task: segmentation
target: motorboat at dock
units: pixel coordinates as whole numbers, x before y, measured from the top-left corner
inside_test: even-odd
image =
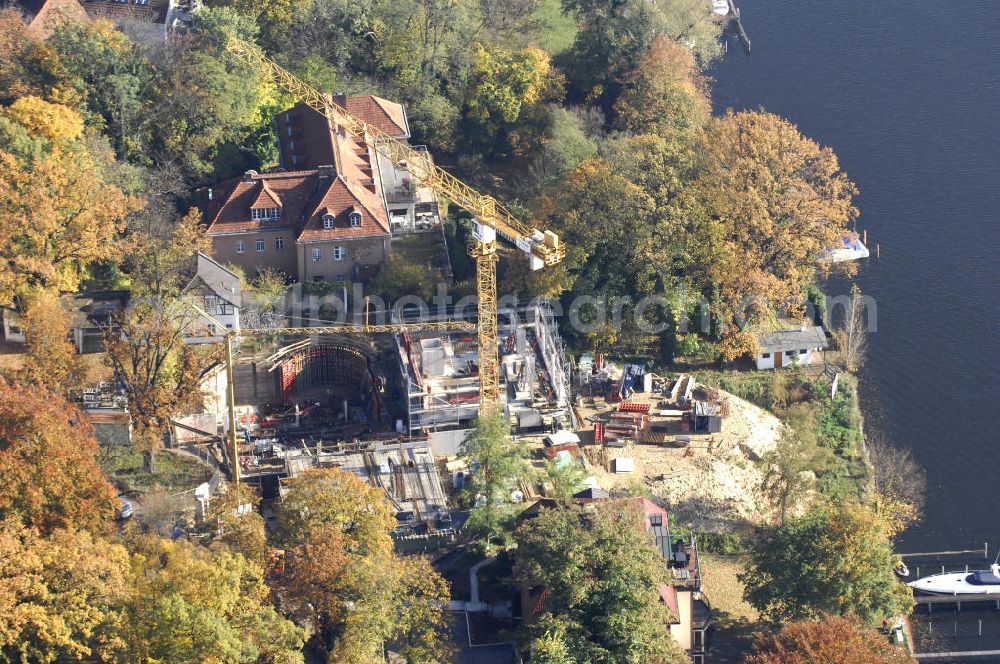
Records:
[[[1000,565],[994,563],[989,570],[984,570],[960,572],[949,572],[931,575],[907,584],[916,591],[928,594],[960,597],[974,597],[978,598],[993,597],[1000,598]]]

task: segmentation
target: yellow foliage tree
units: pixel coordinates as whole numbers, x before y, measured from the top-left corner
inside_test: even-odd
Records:
[[[0,304],[10,304],[15,296],[24,294],[34,287],[50,288],[64,293],[76,290],[89,264],[114,256],[116,238],[123,228],[126,216],[138,207],[138,201],[105,178],[103,165],[96,162],[83,148],[79,139],[82,122],[75,111],[28,96],[6,112],[9,119],[23,125],[32,135],[52,143],[47,151],[31,160],[0,151]]]
[[[279,615],[271,603],[261,567],[238,554],[224,549],[211,549],[180,540],[144,538],[138,541],[132,560],[132,581],[135,592],[129,605],[126,632],[129,654],[137,661],[190,662],[252,662],[265,661],[284,664],[301,664],[304,633]]]
[[[379,660],[387,640],[402,643],[402,654],[412,662],[441,662],[449,649],[442,635],[445,622],[442,606],[450,599],[448,584],[423,559],[401,559],[395,554],[390,533],[395,524],[394,514],[383,491],[340,469],[316,469],[294,478],[282,505],[282,533],[293,547],[284,586],[291,610],[298,619],[315,625],[332,663],[361,664]]]
[[[46,662],[69,660],[114,661],[125,649],[117,631],[122,619],[121,609],[128,594],[129,574],[128,554],[123,547],[95,537],[88,532],[58,529],[46,537],[14,520],[0,522],[0,660]]]
[[[75,346],[69,339],[71,328],[70,314],[53,291],[38,291],[28,299],[25,313],[22,319],[27,350],[21,375],[26,382],[45,385],[54,391],[65,395],[70,390],[79,386],[84,376],[84,368]]]

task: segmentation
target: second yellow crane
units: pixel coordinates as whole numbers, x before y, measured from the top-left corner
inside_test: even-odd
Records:
[[[301,80],[270,59],[257,47],[232,36],[227,41],[227,50],[255,67],[278,85],[327,118],[331,125],[340,127],[387,158],[397,167],[410,173],[415,180],[473,215],[475,224],[475,243],[469,251],[477,266],[478,321],[478,344],[480,387],[480,413],[494,413],[498,407],[500,393],[498,343],[496,268],[497,234],[527,254],[531,269],[557,264],[564,258],[565,252],[556,234],[521,222],[492,197],[481,193],[434,164],[428,156],[354,116],[332,99]]]

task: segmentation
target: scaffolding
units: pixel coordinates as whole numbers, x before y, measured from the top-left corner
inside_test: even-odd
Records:
[[[408,432],[412,435],[422,435],[443,430],[467,428],[479,413],[479,360],[475,338],[466,333],[428,333],[399,334],[396,340],[407,402]],[[569,374],[554,313],[546,303],[535,303],[526,307],[500,310],[498,318],[503,322],[499,329],[500,345],[500,406],[508,416],[533,407],[564,409],[571,415],[568,386]]]

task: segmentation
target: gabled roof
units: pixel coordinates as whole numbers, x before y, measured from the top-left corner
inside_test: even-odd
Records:
[[[672,618],[671,623],[678,624],[679,620],[679,603],[676,588],[667,584],[661,583],[657,583],[657,589],[660,599],[670,610]]]
[[[282,165],[287,168],[297,168],[336,165],[340,171],[348,165],[339,163],[347,157],[363,156],[367,166],[371,167],[373,161],[365,144],[337,130],[324,115],[307,104],[299,103],[294,107],[276,115],[274,119],[279,145],[279,151]],[[356,117],[395,138],[404,140],[409,138],[409,128],[404,109],[401,105],[372,95],[350,97],[335,95],[329,98]]]
[[[573,498],[580,501],[587,500],[591,501],[596,500],[607,500],[611,495],[605,490],[599,487],[590,487],[574,494],[573,493]]]
[[[395,138],[410,138],[410,133],[404,109],[402,105],[374,95],[341,97],[335,100],[343,106],[350,114],[375,127]]]
[[[59,21],[67,19],[84,22],[89,22],[90,18],[84,8],[78,0],[21,0],[18,4],[31,18],[27,28],[37,35],[47,39]]]
[[[196,279],[200,280],[211,292],[220,298],[238,308],[241,306],[242,286],[239,276],[205,254],[196,252]]]
[[[762,352],[769,353],[806,349],[826,349],[829,344],[825,333],[820,326],[804,326],[801,328],[789,329],[776,331],[761,335],[759,341]]]
[[[266,180],[259,180],[259,192],[255,201],[251,206],[251,209],[265,209],[282,208],[282,203],[280,198],[268,184]]]
[[[145,4],[137,3],[133,0],[126,2],[119,2],[115,0],[79,0],[81,4],[91,19],[104,18],[114,22],[119,21],[166,25],[170,5],[169,0],[150,0]]]
[[[250,171],[242,178],[229,184],[218,210],[212,219],[207,230],[208,235],[219,235],[283,229],[294,231],[297,241],[307,242],[389,235],[388,215],[375,181],[367,187],[342,174],[337,174],[332,167],[298,171],[260,174]],[[253,220],[251,210],[265,196],[280,201],[282,212],[280,218],[275,220]],[[353,210],[361,211],[361,227],[351,227],[348,215]],[[322,218],[326,213],[334,216],[334,228],[324,229]],[[275,207],[269,201],[264,207]],[[356,166],[350,166],[357,173]]]
[[[303,242],[308,242],[349,237],[360,237],[389,234],[389,227],[387,215],[379,197],[369,189],[354,184],[338,174],[327,186],[322,188],[323,192],[311,213],[305,220],[297,239]],[[348,214],[355,211],[361,212],[361,226],[352,228]],[[328,214],[334,217],[333,229],[324,228],[323,217]]]

